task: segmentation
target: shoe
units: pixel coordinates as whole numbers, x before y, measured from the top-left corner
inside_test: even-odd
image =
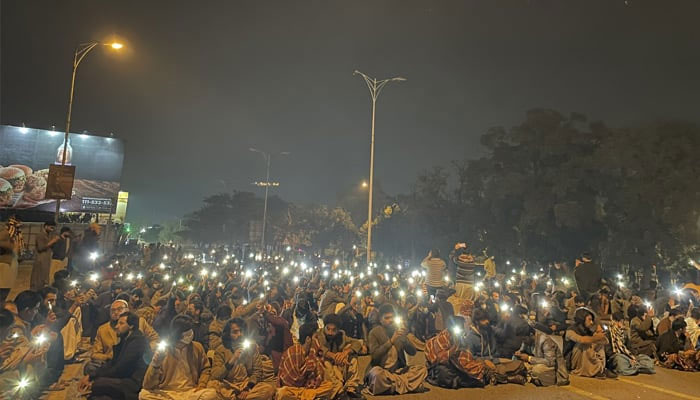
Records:
[[[511,376],[507,378],[507,382],[516,384],[525,385],[527,381],[526,377],[521,375],[517,375],[515,376]]]
[[[617,379],[618,377],[618,375],[612,371],[607,369],[606,368],[604,373],[606,378],[611,379]]]

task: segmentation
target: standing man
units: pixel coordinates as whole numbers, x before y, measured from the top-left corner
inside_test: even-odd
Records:
[[[422,261],[421,266],[427,270],[426,283],[428,287],[428,295],[435,295],[438,289],[444,286],[444,277],[446,273],[446,264],[440,257],[439,249],[432,249],[428,254],[426,258]]]
[[[592,262],[592,256],[586,252],[582,254],[582,255],[580,260],[576,260],[576,265],[574,274],[580,295],[583,297],[585,303],[588,304],[592,295],[599,290],[601,286],[602,272],[600,266]]]
[[[52,253],[51,247],[60,240],[60,237],[54,234],[55,226],[55,222],[51,221],[43,223],[43,228],[35,238],[36,254],[30,280],[30,289],[34,291],[38,291],[49,283],[49,275],[51,267]]]
[[[21,222],[14,217],[10,217],[6,225],[5,229],[0,229],[0,304],[4,303],[16,280],[18,269],[18,263],[17,258],[24,245],[21,229]]]
[[[49,284],[53,285],[55,272],[63,269],[67,269],[68,265],[68,258],[71,247],[71,231],[69,227],[62,227],[58,239],[51,247],[52,253],[49,276]]]

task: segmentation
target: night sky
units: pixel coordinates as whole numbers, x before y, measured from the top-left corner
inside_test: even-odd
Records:
[[[301,202],[334,202],[338,193],[366,178],[369,160],[370,101],[365,82],[351,74],[355,68],[379,78],[401,75],[409,81],[387,86],[378,103],[376,178],[390,195],[408,190],[420,170],[455,159],[483,156],[478,137],[490,126],[516,124],[528,109],[542,107],[581,112],[615,126],[672,118],[697,121],[700,108],[700,1],[548,0],[415,1],[411,0],[150,1],[66,1],[2,0],[2,40],[1,123],[42,128],[64,128],[73,48],[79,42],[117,38],[127,45],[121,54],[95,49],[81,64],[77,78],[72,131],[114,135],[127,141],[121,188],[130,192],[129,219],[141,223],[176,218],[198,207],[206,194],[232,189],[260,191],[249,184],[265,177],[262,157],[247,150],[251,147],[293,153],[273,161],[272,178],[281,182],[278,192],[285,199]]]

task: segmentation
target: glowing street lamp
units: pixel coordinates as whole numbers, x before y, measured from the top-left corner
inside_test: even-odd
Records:
[[[66,164],[67,150],[71,121],[73,102],[75,87],[75,80],[78,66],[88,53],[97,46],[100,45],[108,46],[115,50],[119,50],[123,48],[123,44],[117,42],[107,43],[102,43],[98,41],[93,41],[80,44],[76,47],[74,54],[70,91],[64,138],[61,165],[63,166]],[[57,198],[54,219],[57,224],[60,211],[60,206],[61,200]]]

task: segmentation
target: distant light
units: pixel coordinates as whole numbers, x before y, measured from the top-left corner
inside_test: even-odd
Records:
[[[19,127],[18,129],[20,133],[25,134],[29,132],[29,129],[25,127]]]
[[[97,252],[92,252],[91,254],[90,252],[89,258],[90,256],[90,260],[94,261],[95,260],[99,257],[99,253]]]
[[[291,250],[291,246],[287,246],[286,249],[287,252],[290,252]]]
[[[461,335],[463,330],[462,329],[460,326],[456,325],[454,327],[453,325],[452,331],[455,336],[457,336]]]
[[[356,294],[356,297],[361,298],[362,296],[362,292],[359,290],[357,290],[355,294]]]
[[[89,280],[95,282],[99,279],[99,277],[98,273],[94,272],[89,275]]]
[[[47,133],[51,136],[55,136],[59,134],[60,133],[52,130],[51,131],[47,131]]]
[[[117,50],[121,49],[123,48],[123,44],[117,42],[113,42],[110,46],[114,49]]]

